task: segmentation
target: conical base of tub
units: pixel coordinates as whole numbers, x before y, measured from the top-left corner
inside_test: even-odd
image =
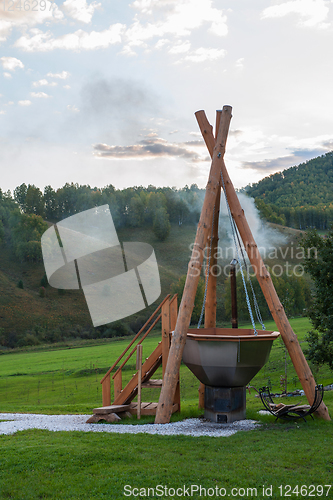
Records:
[[[231,329],[208,328],[189,330],[183,354],[183,360],[186,365],[203,384],[213,387],[245,387],[268,360],[273,341],[279,336],[279,332],[269,332],[259,330],[256,337],[251,329]]]

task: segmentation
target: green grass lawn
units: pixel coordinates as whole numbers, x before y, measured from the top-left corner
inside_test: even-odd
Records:
[[[128,344],[129,339],[125,338],[106,342],[98,342],[95,346],[81,344],[81,347],[46,350],[31,350],[2,355],[0,359],[0,411],[5,412],[82,413],[90,413],[93,407],[101,406],[102,398],[100,381],[102,377]],[[285,357],[285,348],[282,340],[278,338],[273,345],[269,361],[251,382],[256,388],[269,384],[274,392],[281,392],[280,380],[285,374],[287,358],[287,368],[288,390],[302,389],[289,356]],[[181,365],[181,400],[183,409],[192,413],[196,409],[198,398],[198,381],[186,367]],[[311,325],[306,317],[291,319],[292,327],[297,334],[302,347],[306,346],[305,336]],[[160,338],[160,333],[156,330],[143,342],[143,359],[152,352]],[[329,384],[333,382],[333,374],[326,366],[316,370],[312,367],[317,383]],[[123,371],[123,386],[129,380],[135,371],[135,355]],[[143,389],[143,397],[150,401],[158,401],[159,390]],[[265,327],[269,330],[277,329],[274,322],[267,322]],[[161,368],[155,373],[154,378],[162,377]],[[248,394],[248,408],[255,395]]]
[[[238,433],[230,437],[213,438],[205,437],[100,434],[77,432],[53,432],[37,430],[22,431],[10,436],[0,436],[1,455],[0,462],[0,499],[118,499],[127,498],[124,493],[132,491],[130,498],[148,496],[147,488],[166,487],[167,492],[154,498],[172,498],[172,488],[205,488],[217,498],[222,493],[231,498],[309,498],[315,497],[333,498],[333,492],[319,486],[332,483],[333,461],[332,422],[326,422],[319,419],[295,422],[276,421],[272,416],[258,414],[263,405],[252,390],[247,396],[247,418],[256,419],[262,424],[258,430]],[[0,412],[91,413],[93,407],[101,406],[101,386],[99,382],[102,375],[128,343],[127,339],[98,343],[94,346],[48,350],[17,352],[0,356]],[[277,340],[273,346],[269,362],[250,383],[257,387],[270,383],[274,392],[280,391],[280,377],[285,375],[285,350],[281,341]],[[202,415],[202,410],[198,410],[198,381],[183,364],[181,370],[181,414],[172,416],[176,419]],[[295,318],[291,323],[303,347],[307,346],[305,338],[310,326],[308,318]],[[326,368],[322,368],[314,374],[318,383],[333,383],[333,374]],[[287,365],[288,389],[301,388],[289,359]],[[148,355],[159,341],[159,331],[145,342],[144,356]],[[145,390],[143,400],[158,400],[159,390]],[[325,392],[324,401],[333,416],[333,392]],[[134,363],[123,373],[124,384],[131,377],[135,370]],[[193,491],[192,498],[204,498],[202,489],[202,496]],[[275,329],[274,323],[267,323],[267,329]],[[154,418],[146,417],[141,422],[152,422]],[[158,371],[154,378],[161,375]],[[294,491],[288,489],[289,484]]]
[[[264,424],[259,430],[239,433],[227,438],[172,436],[91,434],[79,432],[52,432],[36,430],[24,431],[11,436],[0,436],[0,443],[2,451],[0,475],[0,497],[20,500],[51,499],[125,499],[124,492],[136,488],[147,495],[147,488],[166,487],[172,493],[171,488],[198,487],[220,491],[237,499],[250,497],[275,499],[282,498],[280,486],[284,494],[288,484],[292,487],[327,485],[333,481],[332,426],[318,421],[305,424]],[[291,493],[288,498],[305,497]],[[320,495],[325,498],[332,498],[332,490],[328,496]],[[272,491],[272,495],[263,495],[263,488],[266,493]],[[191,498],[201,498],[197,492]],[[163,500],[173,496],[162,495]]]

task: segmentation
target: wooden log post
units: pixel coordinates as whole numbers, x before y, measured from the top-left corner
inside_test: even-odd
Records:
[[[216,327],[216,321],[217,293],[216,285],[217,281],[216,276],[216,270],[218,250],[218,245],[219,237],[218,239],[219,216],[220,206],[221,190],[220,187],[217,191],[214,212],[213,223],[213,227],[212,241],[208,240],[208,245],[211,246],[210,266],[206,268],[206,280],[208,275],[208,281],[205,308],[204,328]],[[198,409],[204,409],[205,391],[205,384],[200,383],[198,391],[199,396]],[[221,117],[222,110],[217,110],[216,115],[215,138],[214,145],[217,138]]]
[[[111,405],[111,386],[110,375],[109,375],[103,380],[102,387],[102,402],[103,406],[107,406]]]
[[[173,332],[176,326],[177,318],[177,295],[175,295],[171,301],[170,304],[170,343],[171,341],[171,332]],[[178,379],[175,392],[173,404],[177,404],[177,412],[181,412],[180,388],[180,381],[179,370],[178,372]]]
[[[209,237],[208,245],[211,246],[210,266],[206,268],[206,280],[208,275],[208,280],[205,306],[204,327],[207,328],[211,328],[216,327],[217,290],[216,285],[217,281],[216,276],[216,272],[218,249],[218,229],[219,221],[220,199],[221,191],[219,187],[217,194],[214,211],[213,232],[212,237]],[[199,401],[198,405],[199,409],[204,409],[205,387],[204,383],[200,383],[198,391],[199,397]],[[209,252],[208,247],[205,253]]]
[[[216,197],[220,184],[220,171],[222,167],[222,162],[225,151],[226,143],[231,117],[231,112],[232,108],[229,106],[224,106],[221,116],[221,122],[216,143],[204,200],[200,218],[198,225],[196,237],[190,261],[186,280],[177,320],[176,326],[170,347],[169,356],[155,419],[155,423],[169,423],[171,415],[174,397],[178,379],[178,375],[187,334],[194,305],[194,301],[201,270],[203,259],[203,252],[208,239]]]
[[[212,233],[209,237],[207,247],[211,245],[211,250],[210,265],[206,269],[206,280],[208,275],[208,282],[205,309],[205,317],[204,324],[205,328],[216,327],[216,321],[217,293],[216,285],[217,281],[216,276],[216,270],[218,250],[218,243],[219,239],[218,234],[221,191],[220,186],[217,190],[217,192],[214,209],[213,225],[213,229]],[[216,115],[216,123],[214,145],[217,138],[222,112],[221,110],[217,110]],[[206,253],[209,254],[209,249],[207,248]]]
[[[165,371],[166,367],[169,353],[170,343],[170,304],[167,300],[162,307],[162,362],[163,378]]]
[[[141,419],[141,401],[142,375],[142,344],[138,344],[137,346],[136,365],[136,369],[138,370],[138,374],[137,405],[137,419]]]
[[[114,401],[119,396],[122,391],[122,370],[118,370],[114,377]],[[103,406],[105,406],[104,404]]]
[[[316,383],[301,348],[296,335],[293,331],[275,289],[270,275],[262,259],[251,231],[226,168],[223,158],[221,164],[221,169],[225,185],[226,193],[231,212],[234,219],[243,242],[251,264],[258,280],[272,315],[288,351],[299,379],[310,405],[312,405],[315,395],[315,389]],[[209,123],[203,111],[196,112],[197,120],[210,154],[214,158],[216,148],[212,148],[212,142],[214,139]],[[324,419],[331,420],[326,405],[322,402],[316,413]]]

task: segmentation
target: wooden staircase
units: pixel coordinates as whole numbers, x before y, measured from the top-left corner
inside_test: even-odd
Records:
[[[137,346],[141,344],[161,318],[162,326],[162,338],[155,349],[144,362],[141,368],[141,387],[154,389],[162,387],[163,379],[153,379],[151,378],[162,363],[163,377],[168,357],[171,339],[171,332],[174,330],[177,318],[177,294],[170,299],[170,295],[167,295],[148,320],[132,340],[123,352],[101,380],[102,388],[102,407],[93,409],[94,415],[88,419],[87,423],[94,423],[100,420],[105,420],[111,422],[119,420],[121,416],[138,413],[138,403],[132,401],[138,395],[139,379],[139,369],[133,376],[123,389],[122,384],[122,370],[125,365],[137,350]],[[156,415],[158,402],[140,402],[140,415]],[[180,395],[179,378],[173,403],[172,412],[180,411]],[[111,405],[111,373],[116,370],[112,377],[114,389],[114,397]],[[136,342],[136,344],[127,356],[125,360],[121,362],[125,355]],[[141,341],[137,339],[142,335]]]

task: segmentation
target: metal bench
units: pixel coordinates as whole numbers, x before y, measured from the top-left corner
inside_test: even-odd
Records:
[[[313,420],[313,413],[317,410],[321,403],[323,399],[323,394],[324,392],[323,385],[317,385],[315,389],[314,401],[313,401],[312,405],[298,403],[294,404],[275,403],[272,398],[271,394],[268,387],[263,387],[259,389],[259,394],[262,402],[266,410],[270,412],[276,419],[281,418],[287,420],[296,420],[301,418],[306,421],[305,416],[306,418],[309,414]]]

